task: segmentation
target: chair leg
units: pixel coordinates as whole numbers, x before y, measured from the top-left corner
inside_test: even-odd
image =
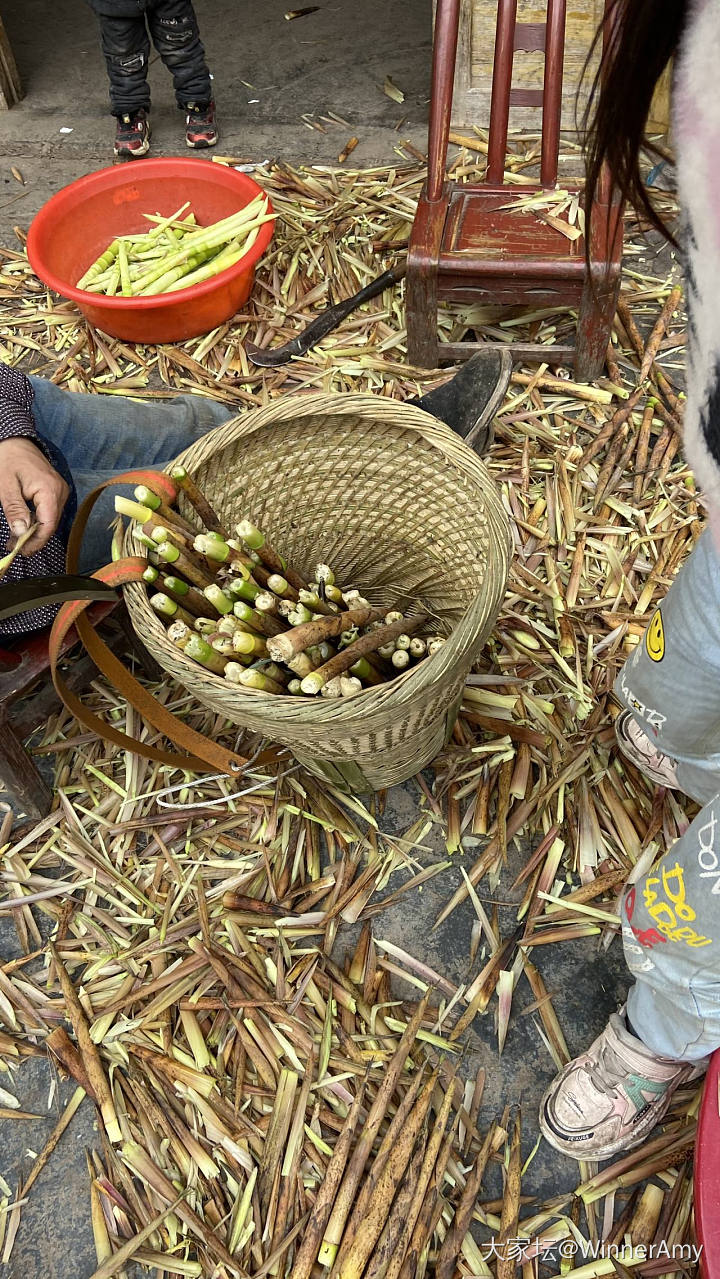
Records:
[[[620,274],[617,269],[602,274],[598,271],[595,275],[595,288],[591,276],[586,277],[578,314],[577,334],[575,360],[575,373],[578,381],[591,382],[601,375],[604,366],[615,313],[620,285]]]
[[[1,708],[0,716],[0,779],[21,808],[30,818],[41,818],[49,812],[52,806],[53,794],[41,776],[22,742],[13,729],[9,721],[6,708]]]
[[[411,365],[421,368],[434,368],[438,366],[439,350],[437,330],[437,276],[435,271],[428,267],[422,268],[409,262],[406,280],[406,316],[408,355],[408,360]]]

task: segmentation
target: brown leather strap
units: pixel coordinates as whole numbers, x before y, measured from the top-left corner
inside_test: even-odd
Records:
[[[171,712],[139,683],[98,634],[86,616],[89,601],[73,601],[61,607],[52,629],[49,645],[51,671],[55,688],[66,706],[83,725],[120,748],[153,760],[198,772],[210,771],[237,775],[249,761],[192,729]],[[69,688],[59,671],[58,666],[63,640],[73,624],[94,662],[122,696],[139,711],[143,718],[187,754],[171,752],[137,741],[109,725],[89,710]],[[104,488],[117,483],[152,483],[157,489],[159,481],[168,481],[166,500],[174,499],[175,488],[169,478],[157,472],[130,471],[107,481],[92,492],[84,501],[71,531],[67,554],[68,571],[76,571],[78,553],[87,519],[95,502]],[[113,587],[140,580],[147,563],[139,557],[131,557],[106,566],[93,575]],[[252,760],[255,766],[277,761],[278,751],[271,748]]]

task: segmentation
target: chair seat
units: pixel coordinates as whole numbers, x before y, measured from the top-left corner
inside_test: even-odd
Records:
[[[548,263],[547,271],[557,278],[559,271],[563,278],[582,278],[585,267],[585,244],[583,236],[571,239],[544,220],[534,209],[523,207],[523,200],[542,193],[541,188],[526,187],[520,188],[482,186],[456,187],[451,190],[448,211],[443,230],[439,261],[440,272],[466,270],[474,274],[491,272],[503,276],[509,268],[517,275],[544,275],[543,263]]]

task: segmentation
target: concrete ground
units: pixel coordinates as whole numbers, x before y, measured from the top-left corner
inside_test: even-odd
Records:
[[[197,0],[196,7],[216,85],[223,135],[220,151],[243,158],[332,164],[351,135],[360,138],[351,163],[392,162],[398,142],[406,137],[424,147],[427,113],[431,29],[429,0],[322,0],[319,12],[288,22],[284,17],[289,0]],[[13,225],[25,226],[51,193],[85,172],[110,162],[113,122],[106,110],[107,88],[94,17],[82,0],[3,0],[2,12],[26,90],[24,102],[0,119],[0,244],[14,243]],[[91,1104],[85,1101],[30,1195],[10,1263],[0,1269],[3,1279],[81,1279],[95,1270],[84,1149],[96,1142]],[[625,990],[626,974],[619,944],[600,957],[590,942],[553,947],[537,957],[572,1051],[580,1050],[600,1029]],[[487,1071],[487,1118],[507,1103],[522,1100],[526,1154],[535,1143],[537,1102],[555,1071],[530,1018],[513,1017],[503,1057],[498,1060],[492,1013],[474,1025],[467,1061],[468,1071],[483,1063]],[[376,921],[377,936],[391,938],[456,982],[466,976],[472,916],[467,904],[431,935],[431,922],[461,880],[458,859],[452,869]],[[34,1121],[0,1121],[0,1172],[14,1188],[33,1165],[28,1151],[40,1151],[73,1087],[62,1084],[48,1107],[51,1071],[45,1059],[29,1059],[9,1085],[24,1109],[44,1116]],[[170,80],[157,58],[151,68],[155,154],[172,154],[182,150],[182,119],[174,106]],[[527,1173],[524,1190],[543,1198],[578,1184],[577,1166],[543,1145]],[[410,785],[392,791],[384,821],[388,832],[406,830],[417,814],[418,788]],[[17,955],[17,940],[7,920],[0,918],[0,963]],[[316,120],[330,110],[348,123],[323,125],[326,133],[307,127],[302,114]],[[400,105],[381,92],[387,75],[406,93]],[[514,927],[514,910],[501,906],[500,919],[504,936]],[[509,885],[526,853],[514,851],[505,883]],[[523,984],[515,995],[518,1010],[533,1001]],[[25,187],[11,174],[13,166],[24,176]],[[501,882],[496,899],[508,899]]]
[[[215,86],[222,137],[217,151],[247,159],[283,159],[289,162],[333,163],[352,135],[359,139],[350,163],[361,165],[395,159],[394,147],[406,136],[424,148],[428,105],[431,34],[430,0],[333,0],[322,3],[317,12],[288,22],[283,15],[293,9],[288,0],[196,0],[195,6]],[[88,171],[111,163],[114,121],[108,112],[108,90],[96,19],[85,0],[3,0],[2,15],[17,61],[27,97],[9,112],[0,114],[0,243],[12,243],[14,223],[24,226],[53,192]],[[153,155],[170,155],[185,152],[183,118],[175,105],[171,78],[154,52],[149,75],[152,92]],[[400,105],[382,91],[387,76],[406,94]],[[348,123],[324,123],[318,118],[330,112]],[[14,165],[28,184],[22,189],[11,174]],[[304,122],[302,116],[319,124],[324,133]]]

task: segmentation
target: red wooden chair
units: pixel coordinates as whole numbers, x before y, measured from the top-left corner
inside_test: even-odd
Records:
[[[720,1279],[720,1050],[713,1055],[706,1079],[700,1114],[695,1154],[694,1203],[698,1243],[702,1245],[701,1272],[704,1279]]]
[[[578,315],[576,346],[516,344],[510,348],[518,359],[574,363],[577,378],[588,381],[599,375],[604,362],[619,288],[622,238],[619,204],[611,201],[611,187],[606,173],[586,225],[590,238],[591,284],[585,262],[585,237],[571,240],[527,209],[503,207],[557,184],[560,129],[566,0],[548,0],[546,23],[517,23],[517,0],[499,0],[492,89],[486,180],[470,186],[447,182],[446,165],[461,0],[437,0],[428,149],[428,178],[419,202],[410,240],[407,273],[408,357],[412,364],[425,367],[469,357],[482,343],[439,343],[437,331],[437,309],[439,300],[512,306],[577,308]],[[510,107],[514,105],[542,108],[541,172],[539,185],[503,185]],[[544,51],[544,84],[542,89],[512,89],[513,57],[516,50]]]

